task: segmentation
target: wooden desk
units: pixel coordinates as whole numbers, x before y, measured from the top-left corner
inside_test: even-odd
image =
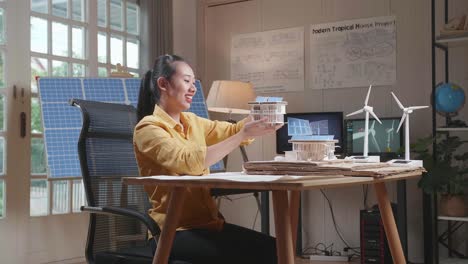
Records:
[[[172,191],[170,195],[166,220],[161,233],[154,259],[152,264],[167,264],[182,207],[178,205],[183,203],[186,188],[196,187],[252,189],[257,190],[271,190],[272,192],[276,236],[278,264],[294,264],[294,249],[296,238],[300,192],[302,190],[342,187],[366,184],[372,184],[375,189],[382,220],[394,263],[406,263],[396,225],[385,185],[385,182],[418,177],[422,175],[420,171],[408,172],[382,178],[338,176],[304,176],[300,179],[290,180],[282,180],[270,182],[248,182],[213,180],[202,180],[203,177],[195,176],[188,180],[173,179],[157,179],[149,177],[131,178],[123,178],[124,184],[148,185],[161,185],[171,187]],[[288,200],[288,190],[290,195]]]

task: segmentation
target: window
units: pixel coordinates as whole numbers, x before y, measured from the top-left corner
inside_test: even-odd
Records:
[[[99,76],[107,76],[111,69],[115,68],[118,63],[122,65],[136,77],[139,66],[139,25],[140,15],[138,5],[134,2],[122,0],[98,0],[98,6],[97,12],[98,16],[98,30],[97,34],[98,56],[98,70]]]
[[[67,77],[77,77],[94,76],[107,77],[109,72],[119,63],[136,76],[139,68],[139,7],[135,0],[31,0],[31,14],[30,18],[31,26],[31,90],[32,94],[31,103],[31,163],[30,216],[79,212],[79,207],[85,202],[81,177],[75,177],[64,179],[47,178],[44,141],[36,78],[42,76]],[[97,57],[90,58],[89,51],[97,51]],[[93,16],[88,16],[90,8],[97,13]],[[2,193],[2,183],[0,177],[0,200]]]

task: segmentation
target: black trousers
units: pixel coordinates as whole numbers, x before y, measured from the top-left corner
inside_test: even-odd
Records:
[[[231,224],[225,223],[222,231],[215,231],[203,229],[194,229],[181,231],[177,231],[174,240],[173,246],[171,251],[170,260],[184,261],[193,264],[232,264],[277,264],[276,243],[276,239],[272,237],[254,230]],[[152,238],[150,242],[155,253],[156,247],[156,243]]]

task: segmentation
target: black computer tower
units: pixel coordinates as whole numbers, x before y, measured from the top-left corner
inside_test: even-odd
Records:
[[[378,206],[374,206],[369,210],[360,210],[360,237],[361,259],[361,264],[393,264],[392,259],[380,214]],[[392,204],[393,215],[396,215],[396,205]]]

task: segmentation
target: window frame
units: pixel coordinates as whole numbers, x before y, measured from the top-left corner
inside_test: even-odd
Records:
[[[99,68],[105,68],[107,72],[107,77],[116,66],[111,63],[111,58],[110,39],[111,35],[116,35],[122,38],[122,64],[124,68],[133,73],[138,74],[139,68],[126,68],[127,49],[126,51],[127,39],[138,40],[138,55],[140,55],[141,31],[140,25],[142,17],[141,16],[140,4],[134,0],[122,0],[122,31],[110,28],[110,8],[111,0],[106,0],[106,27],[98,26],[97,7],[99,0],[84,0],[84,6],[83,21],[73,20],[72,0],[68,0],[67,5],[67,18],[56,16],[52,14],[52,0],[46,0],[48,5],[47,8],[47,14],[35,11],[30,8],[29,13],[29,19],[36,17],[47,21],[47,53],[33,52],[30,46],[30,61],[34,58],[44,59],[47,60],[47,76],[52,76],[53,67],[52,62],[59,61],[68,63],[67,73],[67,77],[73,77],[73,64],[85,65],[83,77],[98,77]],[[80,193],[78,199],[73,195],[76,190],[74,187],[82,177],[66,177],[54,178],[48,177],[47,172],[43,173],[33,173],[31,168],[30,175],[30,181],[42,180],[46,181],[47,204],[47,213],[30,215],[36,217],[60,214],[66,214],[81,213],[75,209],[78,207],[73,203],[80,198],[86,203],[84,196],[84,187]],[[68,43],[68,56],[60,56],[52,54],[52,22],[57,22],[67,25]],[[64,213],[54,213],[54,185],[61,181],[68,181],[68,211]],[[74,27],[79,27],[84,29],[83,40],[83,59],[73,58],[72,51],[72,31]],[[127,32],[127,3],[131,3],[137,6],[137,21],[138,34],[132,34]],[[99,32],[106,33],[106,63],[101,63],[98,61],[97,50],[98,44],[97,37]],[[32,145],[32,139],[44,139],[43,129],[39,132],[33,132],[30,126],[30,145]],[[33,100],[38,100],[39,96],[37,90],[33,92],[31,86],[31,106]],[[138,57],[138,63],[141,68],[141,62]],[[0,0],[0,8],[2,3]],[[2,133],[0,130],[0,137]]]
[[[3,107],[2,111],[3,115],[3,128],[0,132],[0,137],[3,141],[3,156],[1,162],[3,162],[3,171],[0,171],[0,188],[3,190],[0,192],[1,196],[0,199],[2,202],[2,207],[0,207],[0,220],[6,217],[7,179],[6,181],[7,163],[7,145],[8,141],[7,134],[8,127],[7,126],[7,109],[8,111],[7,102],[8,104],[7,88],[9,84],[6,74],[5,70],[6,60],[6,55],[8,44],[8,37],[6,33],[6,21],[8,15],[6,11],[8,6],[6,2],[2,0],[0,3],[0,7],[3,11],[3,28],[0,29],[3,34],[4,42],[0,44],[0,56],[2,57],[3,63],[2,67],[3,67],[2,77],[4,86],[0,88],[0,100],[3,100]]]
[[[111,48],[110,41],[112,36],[117,36],[121,37],[122,41],[122,60],[121,64],[125,69],[133,74],[138,74],[140,69],[136,68],[128,67],[127,60],[127,42],[129,39],[137,41],[139,48],[141,41],[141,29],[140,22],[142,18],[141,14],[140,5],[137,1],[133,0],[122,0],[122,30],[112,29],[110,21],[110,14],[111,4],[112,0],[103,0],[106,1],[106,21],[105,26],[99,26],[98,22],[96,19],[95,27],[96,32],[89,32],[95,37],[97,43],[97,35],[100,33],[105,33],[106,41],[106,62],[104,63],[97,61],[97,67],[96,72],[101,68],[105,68],[108,74],[114,69],[116,68],[116,64],[111,64]],[[137,34],[134,34],[127,32],[127,7],[128,3],[132,3],[138,7],[137,14]],[[138,63],[141,67],[140,53],[138,55]],[[140,47],[138,52],[141,52]]]

